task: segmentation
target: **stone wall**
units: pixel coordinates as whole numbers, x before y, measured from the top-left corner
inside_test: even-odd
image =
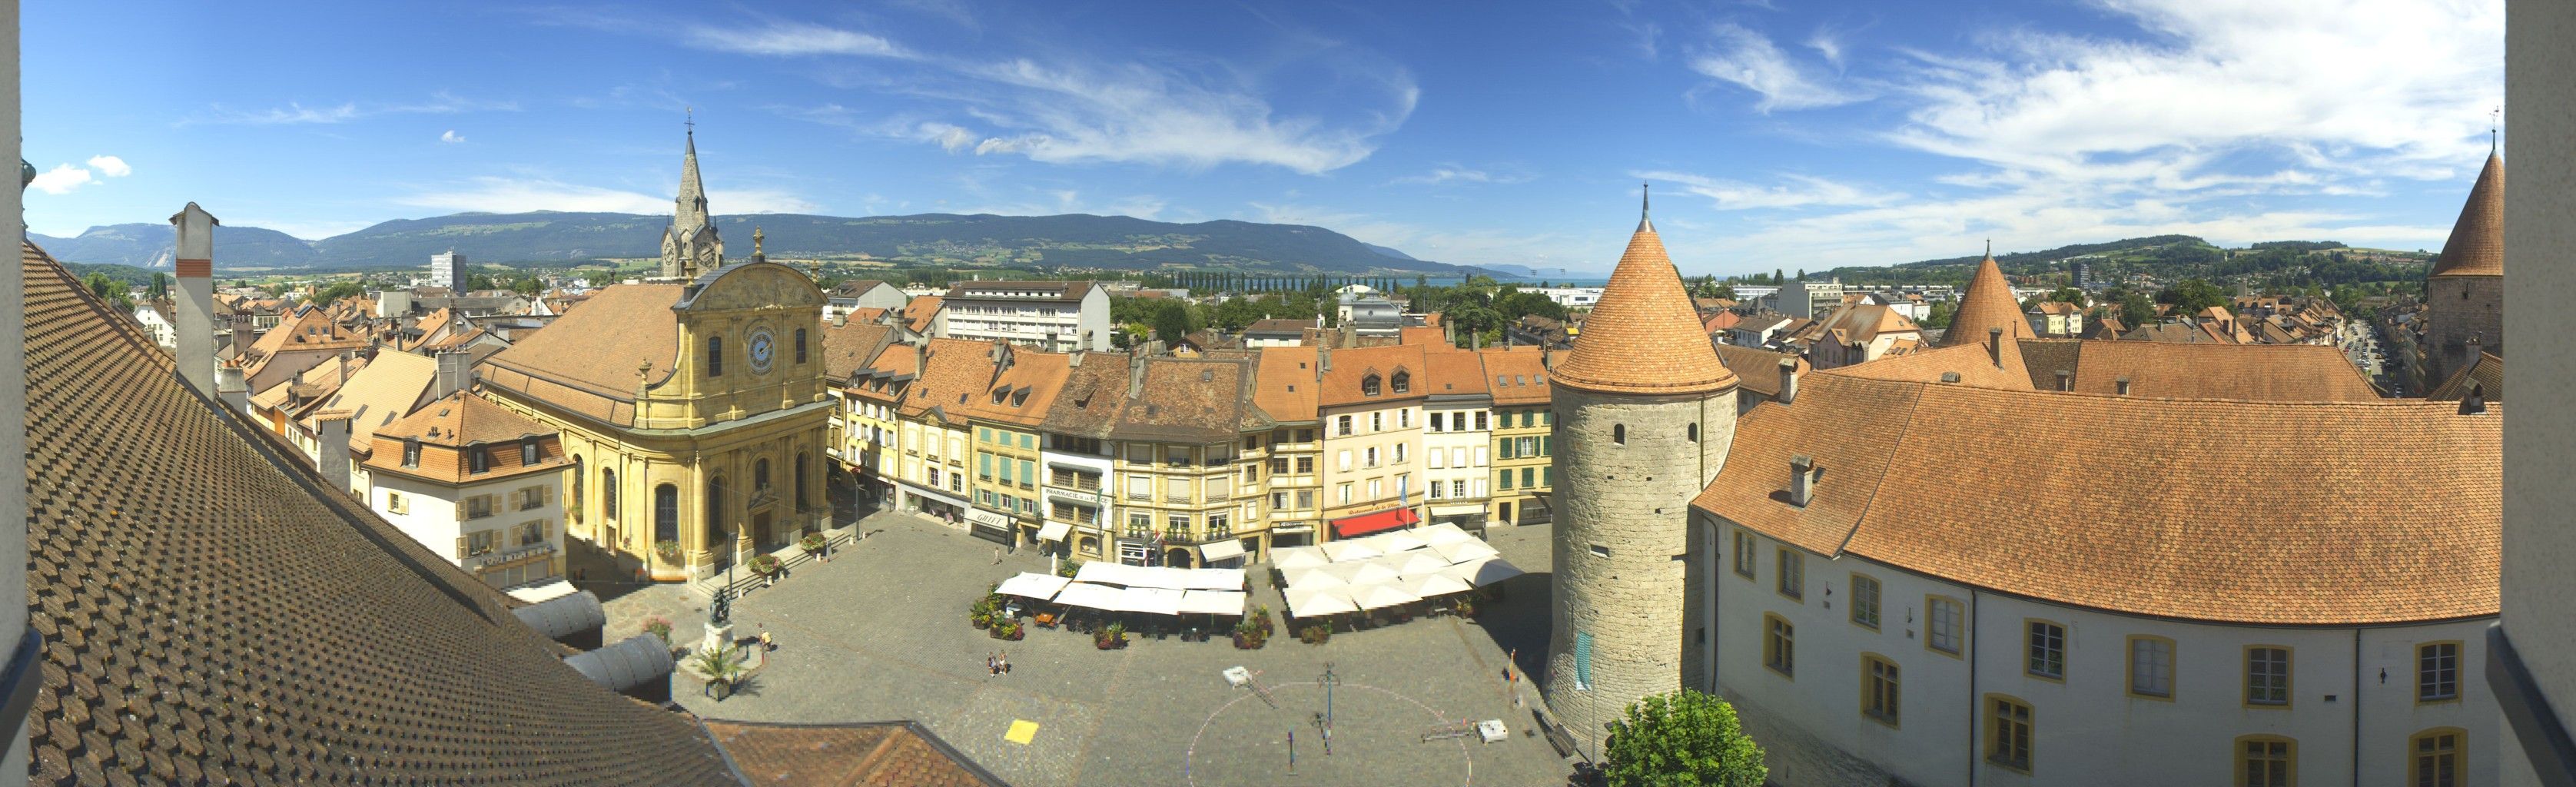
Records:
[[[2443,276],[2430,278],[2427,283],[2428,316],[2426,358],[2431,373],[2423,383],[2428,388],[2438,385],[2475,360],[2475,351],[2466,346],[2475,339],[2483,351],[2503,356],[2503,280],[2501,276]]]
[[[1686,579],[1693,566],[1688,523],[1690,502],[1721,468],[1733,433],[1736,399],[1731,388],[1701,397],[1671,398],[1590,393],[1560,385],[1554,393],[1558,510],[1553,555],[1556,610],[1545,693],[1556,716],[1578,732],[1616,717],[1626,705],[1644,696],[1672,691],[1682,686],[1683,664],[1701,658],[1686,612]],[[1576,632],[1591,634],[1593,692],[1574,692]]]

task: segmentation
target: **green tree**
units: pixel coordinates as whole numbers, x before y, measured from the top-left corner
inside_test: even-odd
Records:
[[[2085,295],[2081,289],[2071,287],[2062,287],[2048,294],[2047,301],[2081,304],[2085,303]]]
[[[1732,282],[1718,284],[1712,297],[1733,301],[1738,299]]]
[[[2158,294],[2156,298],[2158,302],[2172,304],[2178,313],[2195,313],[2210,307],[2224,305],[2229,301],[2226,293],[2210,282],[2195,278],[2183,280]]]
[[[1256,320],[1263,318],[1263,310],[1250,298],[1238,296],[1227,300],[1215,307],[1212,323],[1229,334],[1239,332]]]
[[[155,272],[150,287],[150,299],[157,300],[169,298],[173,281],[169,274]]]
[[[315,293],[311,300],[315,305],[325,306],[346,298],[364,296],[364,286],[356,281],[338,281]]]
[[[466,286],[466,291],[482,291],[496,288],[494,282],[488,275],[480,273],[469,274]]]
[[[1742,732],[1733,707],[1714,696],[1686,688],[1673,693],[1651,696],[1627,707],[1604,747],[1604,771],[1610,787],[1760,787],[1768,776],[1760,747]]]
[[[531,275],[514,280],[509,286],[510,290],[523,296],[534,296],[544,290],[544,282],[541,278]]]
[[[1156,303],[1152,317],[1151,324],[1155,338],[1167,342],[1176,342],[1192,330],[1188,306],[1175,300],[1163,299]]]
[[[1946,329],[1951,323],[1955,315],[1956,305],[1948,301],[1937,301],[1931,305],[1925,317],[1918,324],[1923,327]]]
[[[2156,320],[2155,304],[2143,293],[2131,292],[2118,301],[2123,322],[2132,327],[2150,324]]]
[[[101,272],[94,272],[82,277],[83,284],[98,297],[124,312],[132,312],[134,308],[130,286],[124,282]]]

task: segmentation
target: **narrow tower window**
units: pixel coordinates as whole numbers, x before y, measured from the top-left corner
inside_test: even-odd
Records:
[[[1616,444],[1625,445],[1625,429],[1623,424],[1621,425],[1614,425],[1613,438]]]
[[[1699,441],[1699,425],[1695,423],[1687,425],[1687,437],[1689,441],[1695,443]]]

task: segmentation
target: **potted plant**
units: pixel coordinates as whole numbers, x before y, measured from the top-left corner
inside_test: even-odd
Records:
[[[763,553],[752,556],[746,563],[747,568],[764,577],[771,577],[777,575],[783,568],[780,560],[772,554]]]
[[[1125,643],[1125,629],[1123,623],[1114,622],[1096,631],[1095,636],[1095,644],[1098,649],[1107,650],[1123,647]]]
[[[1275,628],[1270,611],[1265,605],[1255,605],[1253,620],[1257,621],[1260,631],[1265,638],[1269,635],[1275,633]]]
[[[654,551],[665,564],[676,564],[682,559],[682,547],[676,540],[660,540],[654,544]]]
[[[733,647],[717,647],[696,652],[690,659],[690,667],[706,679],[708,689],[719,703],[727,698],[750,673],[743,656]]]
[[[1258,649],[1266,645],[1267,631],[1266,620],[1259,620],[1252,618],[1247,618],[1236,625],[1233,634],[1235,646],[1239,649]]]
[[[1323,623],[1308,626],[1300,635],[1300,639],[1310,644],[1321,645],[1328,641],[1333,631],[1330,623]]]
[[[666,646],[670,644],[673,625],[668,619],[657,615],[648,617],[642,624],[643,631],[652,634],[664,642]]]
[[[1473,597],[1461,597],[1456,604],[1456,613],[1463,617],[1474,617],[1477,613],[1478,607]]]
[[[1000,638],[1013,641],[1022,640],[1024,636],[1023,624],[1015,620],[1005,621],[994,628],[1000,632]]]
[[[991,599],[987,597],[976,600],[970,607],[970,619],[976,629],[986,629],[992,624],[997,611]]]
[[[821,553],[826,546],[826,537],[819,532],[806,534],[799,541],[799,546],[809,554]]]

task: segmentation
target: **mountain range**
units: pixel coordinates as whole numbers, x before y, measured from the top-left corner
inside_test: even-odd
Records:
[[[1319,227],[1222,220],[1185,224],[1096,215],[1017,216],[929,214],[856,218],[798,214],[720,215],[713,220],[732,257],[749,257],[754,227],[764,232],[766,252],[784,258],[887,260],[933,267],[1071,267],[1139,270],[1175,266],[1255,272],[1350,274],[1392,272],[1462,275],[1482,269],[1420,260]],[[426,267],[430,255],[454,249],[477,263],[536,264],[658,256],[666,215],[548,212],[509,214],[475,213],[390,221],[313,242],[258,227],[222,226],[214,232],[218,268],[299,268],[372,269]],[[69,239],[32,234],[29,238],[65,261],[167,268],[171,254],[172,228],[165,224],[100,225]]]

